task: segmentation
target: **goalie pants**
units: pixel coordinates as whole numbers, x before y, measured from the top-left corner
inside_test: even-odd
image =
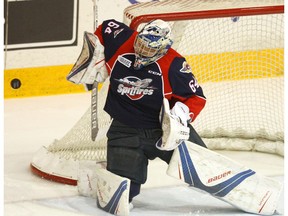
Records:
[[[150,129],[132,128],[132,127],[125,125],[114,119],[107,133],[108,140],[107,151],[107,170],[120,176],[128,178],[131,180],[130,193],[129,200],[131,200],[140,193],[141,184],[145,183],[147,179],[147,171],[148,161],[156,158],[157,157],[169,164],[173,153],[173,151],[162,151],[157,148],[155,144],[162,136],[162,128]],[[189,125],[190,133],[189,141],[197,144],[203,147],[207,147],[204,142],[191,125]]]
[[[155,144],[162,136],[162,128],[151,129],[133,128],[123,124],[114,119],[107,133],[108,140],[107,153],[107,169],[111,172],[120,176],[128,178],[131,180],[130,195],[130,202],[132,198],[139,194],[141,185],[145,183],[147,179],[147,171],[148,161],[155,159],[157,156],[168,164],[169,164],[173,151],[162,151],[156,148]]]

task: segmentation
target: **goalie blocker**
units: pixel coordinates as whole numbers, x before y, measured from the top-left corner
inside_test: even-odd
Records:
[[[101,83],[105,81],[108,76],[108,72],[105,64],[104,47],[100,42],[97,36],[92,33],[84,32],[83,39],[83,44],[81,52],[76,62],[66,78],[69,81],[76,84],[83,84],[87,90],[91,90],[91,87],[95,81],[99,82]]]

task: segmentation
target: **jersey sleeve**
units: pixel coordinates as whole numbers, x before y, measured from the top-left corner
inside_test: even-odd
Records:
[[[102,25],[104,24],[102,24],[98,26],[94,33],[98,38],[100,41],[103,46],[104,44],[104,43],[102,35]]]
[[[169,71],[169,79],[172,90],[172,95],[170,101],[172,107],[177,101],[181,101],[189,107],[191,120],[192,119],[193,122],[204,107],[206,103],[206,98],[204,95],[202,88],[199,84],[195,76],[193,75],[192,70],[185,58],[181,57],[176,57],[171,64]]]
[[[111,20],[105,20],[96,30],[94,34],[98,37],[102,45],[104,46],[105,50],[104,49],[105,59],[107,63],[110,59],[117,51],[131,36],[135,31],[133,30],[123,23],[117,21],[113,19],[109,19]]]

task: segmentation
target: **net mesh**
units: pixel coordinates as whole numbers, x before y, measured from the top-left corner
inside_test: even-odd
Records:
[[[207,99],[205,107],[193,124],[196,130],[210,149],[246,150],[267,152],[284,155],[284,42],[284,19],[283,10],[281,13],[267,14],[267,8],[265,14],[249,15],[240,15],[229,17],[211,17],[194,19],[189,17],[176,21],[171,21],[173,16],[166,16],[172,28],[174,39],[173,47],[180,53],[185,56],[201,86]],[[47,147],[47,151],[53,154],[53,158],[63,158],[67,160],[85,160],[102,161],[106,159],[106,133],[111,122],[110,118],[103,110],[107,91],[109,84],[106,80],[100,91],[98,99],[98,109],[99,131],[95,142],[91,141],[91,123],[90,108],[62,139],[56,141]],[[129,24],[139,11],[143,13],[147,10],[151,13],[160,5],[164,12],[168,6],[168,0],[164,2],[141,4],[130,7],[125,13],[125,21]],[[185,3],[177,13],[183,14],[181,10],[186,9],[194,4],[194,11],[199,7],[205,10],[205,5],[209,4],[213,10],[222,4],[214,1],[197,1],[203,4],[197,4],[182,0],[175,4]],[[242,1],[248,8],[250,4],[264,2],[269,5],[271,1]],[[222,1],[225,8],[234,1]],[[278,4],[283,3],[283,1],[272,1]],[[235,1],[234,9],[240,1]],[[139,28],[146,23],[141,23]],[[154,4],[152,8],[148,5]],[[172,9],[170,5],[170,15]]]

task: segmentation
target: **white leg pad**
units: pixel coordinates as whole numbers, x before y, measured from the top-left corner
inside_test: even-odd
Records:
[[[166,174],[188,183],[192,187],[208,193],[215,197],[228,203],[246,212],[264,215],[272,215],[275,213],[283,186],[282,184],[274,179],[259,175],[254,171],[222,155],[205,148],[199,146],[188,141],[185,141],[175,149]]]
[[[79,165],[77,180],[77,185],[78,193],[83,196],[95,198],[96,200],[96,192],[97,188],[96,187],[96,183],[97,179],[96,178],[96,170],[98,170],[100,168],[106,169],[106,162],[97,163],[94,161],[81,161],[80,160]]]
[[[96,170],[96,184],[97,192],[96,190],[97,200],[97,206],[101,209],[112,214],[121,216],[125,216],[129,215],[130,211],[129,206],[129,198],[130,184],[130,180],[126,178],[116,175],[106,170],[106,169],[101,168]]]

